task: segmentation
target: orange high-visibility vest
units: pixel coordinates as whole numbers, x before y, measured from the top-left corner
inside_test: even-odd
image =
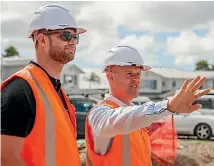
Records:
[[[24,144],[22,149],[21,156],[25,162],[27,166],[80,166],[81,164],[77,145],[76,140],[76,129],[75,108],[71,104],[64,91],[61,89],[63,95],[67,105],[70,114],[70,118],[64,107],[62,102],[47,75],[44,71],[35,65],[29,64],[23,69],[19,71],[10,77],[1,85],[1,89],[5,87],[12,80],[17,77],[20,77],[24,79],[28,82],[32,89],[35,97],[36,103],[36,116],[34,125],[32,130],[29,135],[25,139]]]
[[[91,132],[91,128],[88,122],[88,120],[86,117],[86,136],[85,134],[87,147],[86,162],[86,166],[150,166],[152,165],[151,160],[151,150],[150,139],[148,135],[147,130],[144,128],[132,132],[128,134],[114,136],[113,139],[111,146],[107,154],[103,155],[96,154],[94,151],[94,146],[93,137]],[[105,100],[99,105],[106,105],[112,108],[116,108],[120,106],[119,105],[113,102],[114,101]]]

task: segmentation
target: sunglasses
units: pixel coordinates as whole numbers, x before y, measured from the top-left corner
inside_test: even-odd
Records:
[[[48,35],[52,34],[59,33],[60,35],[61,40],[65,41],[69,41],[68,42],[72,40],[75,40],[78,45],[79,41],[79,35],[77,34],[73,34],[69,31],[58,30],[55,30],[51,31],[46,31],[41,33]]]

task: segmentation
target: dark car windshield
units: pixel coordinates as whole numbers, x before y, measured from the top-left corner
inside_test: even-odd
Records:
[[[200,104],[202,105],[202,108],[209,109],[214,109],[214,99],[213,101],[210,99],[205,100],[203,99],[199,99],[195,101],[194,104],[197,104],[195,103]]]
[[[70,101],[76,109],[77,112],[88,112],[96,103],[96,101],[84,99],[70,99]]]

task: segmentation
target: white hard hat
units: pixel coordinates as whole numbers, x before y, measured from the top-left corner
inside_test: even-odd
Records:
[[[68,10],[63,7],[56,4],[52,4],[48,5],[41,7],[35,11],[35,13],[33,16],[29,25],[28,32],[27,34],[30,39],[32,37],[32,33],[36,30],[43,29],[49,29],[53,30],[58,29],[73,28],[77,29],[77,32],[78,34],[86,32],[88,30],[81,28],[77,27],[75,19],[72,16],[69,12],[69,10]]]
[[[105,72],[106,67],[114,65],[121,66],[141,66],[143,71],[146,71],[151,69],[152,68],[144,64],[144,63],[143,59],[141,55],[137,50],[138,49],[132,48],[134,47],[123,45],[121,45],[109,51],[107,55],[108,57],[104,62],[103,70],[101,71]]]

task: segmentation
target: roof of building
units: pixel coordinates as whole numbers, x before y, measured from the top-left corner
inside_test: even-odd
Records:
[[[156,74],[166,78],[179,79],[183,79],[190,78],[192,79],[199,75],[201,76],[205,76],[209,79],[214,79],[214,71],[187,71],[179,69],[171,68],[153,68],[150,70],[145,72],[152,72]],[[91,88],[94,88],[105,89],[109,88],[108,82],[105,74],[103,73],[98,69],[84,68],[83,70],[85,71],[85,75],[81,76],[80,77],[80,88],[89,88],[89,82],[86,81],[82,78],[86,76],[87,76],[92,72],[96,73],[100,78],[100,84],[95,84],[91,83]]]
[[[184,79],[188,77],[189,78],[194,78],[199,75],[200,76],[206,76],[208,78],[213,78],[214,80],[214,71],[188,71],[172,68],[166,68],[158,67],[156,68],[152,68],[150,71],[154,73],[163,76],[161,77],[169,78]]]
[[[83,70],[76,65],[74,64],[68,63],[68,65],[67,63],[63,69],[64,72],[69,74],[73,73],[77,74],[75,73],[81,74],[85,73]]]
[[[29,62],[34,60],[34,57],[32,56],[12,56],[10,57],[1,57],[1,64],[4,66],[9,66],[24,65],[28,64]],[[69,69],[67,70],[72,71],[70,70],[74,71],[76,73],[86,73],[83,70],[74,64],[69,63],[67,64],[66,64],[64,69],[63,70]]]
[[[13,56],[9,57],[1,57],[1,64],[4,66],[12,66],[21,65],[25,65],[29,63],[30,61],[34,60],[34,57],[32,56],[28,57],[30,56],[25,57],[23,56]]]

